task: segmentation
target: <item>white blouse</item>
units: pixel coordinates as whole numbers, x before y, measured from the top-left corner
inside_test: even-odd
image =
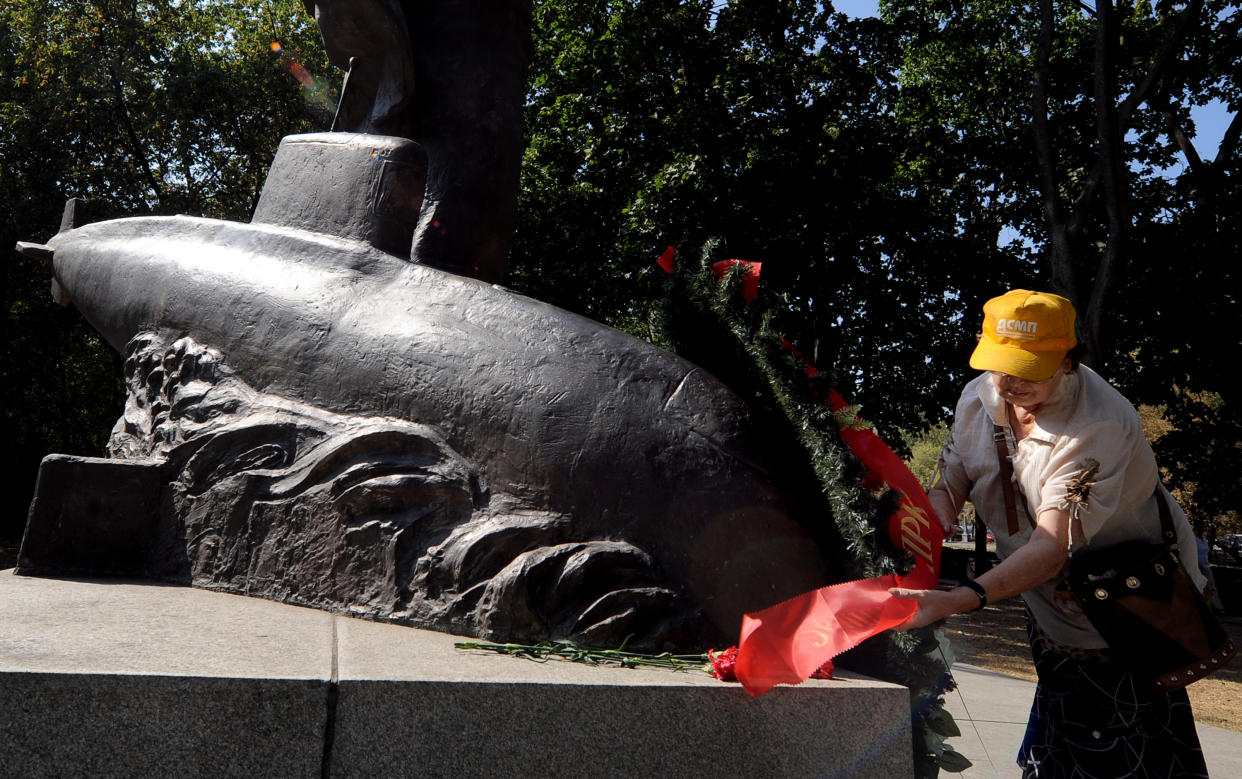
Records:
[[[948,487],[974,504],[978,515],[995,535],[999,557],[1003,559],[1030,539],[1033,518],[1048,509],[1071,508],[1072,482],[1100,464],[1078,512],[1083,534],[1072,543],[1102,547],[1133,538],[1160,541],[1160,522],[1154,495],[1160,474],[1135,409],[1121,394],[1087,366],[1081,366],[1065,376],[1051,398],[1038,409],[1033,430],[1017,443],[1008,422],[1006,405],[986,372],[968,384],[959,399],[953,430],[941,453],[942,482],[933,489]],[[1059,577],[1023,594],[1039,628],[1055,642],[1078,648],[1100,648],[1107,646],[1072,599],[1056,592]],[[1019,532],[1009,535],[997,450],[993,438],[994,423],[1003,429],[1013,468]],[[1201,589],[1205,581],[1196,568],[1194,534],[1180,506],[1169,497],[1183,565]]]

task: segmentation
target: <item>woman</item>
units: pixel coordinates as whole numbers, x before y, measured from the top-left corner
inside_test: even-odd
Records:
[[[919,627],[1020,594],[1026,602],[1032,652],[1039,681],[1025,739],[1017,759],[1025,777],[1207,776],[1186,692],[1156,693],[1108,658],[1106,644],[1060,584],[1070,548],[1086,544],[1104,546],[1135,537],[1159,542],[1159,472],[1133,405],[1090,368],[1077,364],[1081,351],[1075,333],[1076,312],[1065,297],[1016,289],[984,305],[984,327],[969,365],[985,372],[967,385],[959,401],[953,430],[941,454],[941,479],[928,494],[947,535],[964,501],[970,500],[996,538],[1001,563],[976,579],[949,591],[893,589],[892,594],[918,602],[918,611],[902,628]],[[1183,513],[1165,492],[1176,525],[1183,564],[1200,588],[1193,533]]]

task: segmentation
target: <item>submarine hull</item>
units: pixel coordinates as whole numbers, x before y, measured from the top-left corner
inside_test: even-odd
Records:
[[[168,344],[187,336],[218,351],[237,376],[254,390],[338,414],[395,419],[430,427],[477,469],[484,494],[570,519],[575,539],[623,540],[647,552],[671,586],[693,599],[725,636],[735,634],[742,614],[830,582],[824,554],[807,528],[815,520],[765,465],[764,443],[741,400],[716,379],[673,354],[579,316],[483,282],[414,264],[358,241],[266,224],[243,224],[187,217],[127,218],[79,227],[52,238],[54,277],[89,322],[120,352],[139,334],[155,333]]]

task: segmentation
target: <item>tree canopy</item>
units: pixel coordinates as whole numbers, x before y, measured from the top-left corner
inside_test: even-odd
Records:
[[[1008,4],[987,0],[890,0],[879,19],[848,19],[826,4],[791,0],[735,0],[727,3],[644,0],[539,3],[520,222],[511,283],[530,293],[652,338],[659,274],[652,261],[669,244],[692,262],[706,244],[718,255],[763,262],[763,283],[783,297],[788,311],[778,326],[820,365],[834,369],[837,384],[890,439],[944,419],[966,375],[966,361],[985,299],[1016,286],[1057,290],[1077,303],[1096,367],[1134,400],[1162,412],[1172,428],[1155,443],[1162,462],[1199,519],[1235,514],[1242,495],[1239,400],[1225,374],[1238,354],[1238,302],[1237,256],[1240,20],[1237,6],[1221,2]],[[1234,118],[1214,159],[1196,151],[1190,108],[1222,100]]]
[[[1029,245],[1038,260],[1031,281],[1070,297],[1079,309],[1083,336],[1094,352],[1093,365],[1134,401],[1160,410],[1172,429],[1156,441],[1157,454],[1197,521],[1231,515],[1235,523],[1242,496],[1241,399],[1226,374],[1239,354],[1239,279],[1234,258],[1238,251],[1240,98],[1242,14],[1236,4],[1210,0],[1183,2],[1041,2],[1030,4],[893,0],[884,4],[885,18],[902,37],[902,114],[930,138],[929,156],[970,184],[952,191],[953,211],[967,220],[1001,217],[1004,230]],[[1221,101],[1232,119],[1214,156],[1198,146],[1190,109]]]
[[[958,216],[915,164],[908,124],[898,115],[901,50],[889,26],[877,20],[851,20],[820,3],[747,0],[732,2],[547,1],[538,5],[523,187],[511,283],[526,292],[646,335],[660,278],[653,259],[670,244],[693,262],[710,239],[723,255],[763,262],[763,283],[783,296],[789,309],[781,325],[818,364],[836,369],[842,389],[889,433],[950,407],[973,334],[960,327],[961,297],[969,290],[1000,287],[1021,279],[1022,255],[997,246],[994,234],[962,232]]]
[[[325,127],[329,123],[340,76],[332,73],[321,50],[316,26],[295,0],[154,0],[22,0],[0,4],[0,240],[9,252],[17,240],[44,241],[57,231],[66,197],[86,198],[92,220],[123,216],[179,213],[248,220],[281,136]],[[9,491],[0,505],[0,536],[20,534],[40,459],[51,451],[100,456],[110,428],[122,408],[120,362],[73,310],[56,308],[49,295],[50,275],[40,262],[10,254],[3,264],[3,339],[0,343],[0,389],[5,395],[3,468],[22,489]]]

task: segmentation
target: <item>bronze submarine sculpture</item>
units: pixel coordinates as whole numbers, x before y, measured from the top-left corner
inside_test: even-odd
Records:
[[[712,375],[668,352],[600,324],[491,284],[417,264],[405,258],[418,214],[426,163],[417,145],[403,138],[327,132],[284,139],[250,224],[181,216],[129,218],[75,226],[72,217],[46,245],[19,244],[20,251],[50,259],[56,296],[74,306],[126,360],[128,400],[104,459],[50,455],[44,462],[19,560],[19,573],[138,573],[375,618],[502,640],[570,637],[600,645],[697,648],[735,639],[742,614],[836,580],[823,524],[785,481],[745,403]]]

